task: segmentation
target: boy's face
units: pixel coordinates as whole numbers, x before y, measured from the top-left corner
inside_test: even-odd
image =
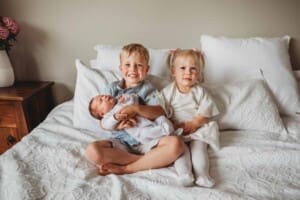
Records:
[[[172,69],[172,75],[174,78],[178,87],[181,92],[188,92],[194,85],[198,80],[200,72],[200,68],[197,64],[192,56],[179,56],[174,60],[174,65]]]
[[[147,62],[145,58],[138,53],[133,52],[130,56],[127,52],[122,52],[121,54],[120,65],[119,67],[122,74],[122,76],[125,81],[125,88],[133,87],[137,85],[140,82],[144,80],[147,74],[149,67]]]
[[[108,112],[113,108],[116,102],[116,101],[112,96],[108,95],[98,95],[94,97],[92,102],[91,105],[91,110],[94,116],[96,116],[96,118],[101,118]]]

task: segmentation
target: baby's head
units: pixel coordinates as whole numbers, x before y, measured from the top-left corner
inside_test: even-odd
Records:
[[[97,119],[101,120],[105,114],[111,110],[114,106],[116,103],[116,99],[115,99],[110,95],[98,95],[94,97],[93,97],[90,102],[89,105],[89,111],[92,116]]]
[[[177,84],[181,84],[184,86],[190,87],[194,85],[196,83],[203,80],[203,74],[204,62],[203,55],[199,50],[193,49],[177,49],[171,51],[168,57],[168,62],[171,73]]]
[[[132,43],[134,44],[129,44],[123,47],[120,54],[120,65],[119,67],[122,74],[123,79],[125,80],[125,84],[124,87],[127,88],[136,86],[139,83],[144,80],[146,76],[149,69],[149,54],[148,50],[142,45],[140,44],[136,44]]]

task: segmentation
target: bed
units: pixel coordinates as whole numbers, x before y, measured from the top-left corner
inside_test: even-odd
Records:
[[[259,68],[258,73],[264,75],[265,80],[261,87],[253,92],[253,86],[260,85],[255,81],[234,83],[224,86],[216,85],[210,88],[214,98],[224,101],[219,104],[226,107],[225,111],[230,113],[233,109],[237,110],[234,115],[239,117],[231,117],[225,113],[220,121],[220,141],[221,149],[217,152],[209,148],[210,174],[216,181],[216,186],[212,189],[197,187],[182,187],[177,180],[177,175],[173,166],[160,169],[151,169],[132,174],[99,176],[96,167],[85,159],[85,149],[90,142],[108,137],[108,133],[97,128],[94,121],[85,116],[84,110],[86,99],[100,91],[103,84],[120,78],[118,74],[113,72],[109,63],[102,64],[94,60],[90,64],[95,66],[104,65],[109,68],[99,70],[84,66],[81,61],[76,60],[77,80],[74,98],[57,106],[52,110],[44,121],[12,148],[0,156],[0,199],[6,200],[27,199],[166,199],[295,199],[300,199],[300,116],[296,114],[298,110],[286,108],[286,103],[280,100],[274,92],[270,95],[264,97],[266,91],[272,90],[270,78],[268,78],[266,69]],[[169,81],[164,78],[166,72],[156,72],[156,76],[148,76],[155,83],[161,83],[156,87],[161,87]],[[231,92],[238,95],[232,95],[228,105],[228,95]],[[112,55],[112,48],[104,47]],[[245,105],[248,111],[255,108],[254,112],[245,112]],[[299,91],[296,86],[296,96],[299,97]],[[260,102],[256,107],[252,107],[256,101]],[[276,101],[272,104],[271,99],[275,96]],[[293,115],[286,115],[290,111],[296,113]],[[283,105],[275,108],[268,105]],[[248,104],[240,104],[245,101],[246,96]],[[209,62],[209,50],[206,55]],[[237,106],[244,108],[238,111]],[[158,60],[152,61],[159,65]],[[270,97],[270,101],[265,99]],[[290,102],[291,106],[295,102]]]

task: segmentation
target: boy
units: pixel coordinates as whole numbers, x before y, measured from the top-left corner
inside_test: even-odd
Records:
[[[115,115],[122,119],[116,128],[121,131],[112,132],[112,139],[93,142],[87,146],[86,154],[87,158],[92,162],[98,165],[100,174],[105,175],[110,173],[119,174],[126,174],[148,169],[165,167],[177,159],[184,151],[184,144],[178,136],[167,136],[163,137],[150,147],[148,152],[141,152],[142,155],[130,153],[135,145],[139,145],[139,142],[137,141],[122,129],[132,127],[136,124],[136,121],[132,118],[137,115],[153,120],[160,116],[165,114],[161,106],[158,105],[158,101],[156,97],[156,90],[150,83],[144,80],[149,69],[149,54],[147,49],[143,46],[139,44],[130,44],[123,47],[120,56],[120,66],[119,66],[123,79],[107,86],[107,93],[115,97],[125,93],[129,94],[132,93],[137,94],[143,101],[144,105],[130,105],[123,108]]]

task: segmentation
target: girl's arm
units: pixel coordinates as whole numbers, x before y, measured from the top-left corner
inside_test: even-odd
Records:
[[[199,128],[205,124],[209,121],[209,118],[208,118],[204,116],[201,115],[194,117],[192,120],[180,123],[176,125],[174,125],[178,128],[183,128],[183,132],[186,134],[190,134],[194,132]]]

